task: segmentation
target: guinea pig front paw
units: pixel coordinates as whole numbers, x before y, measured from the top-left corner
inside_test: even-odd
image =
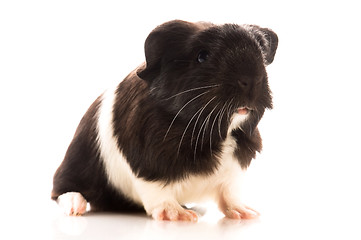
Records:
[[[87,202],[83,196],[80,193],[76,192],[68,192],[59,196],[57,201],[58,201],[59,206],[63,209],[63,212],[68,216],[78,216],[82,215],[86,212]]]
[[[174,206],[171,204],[162,204],[161,206],[157,207],[153,210],[151,216],[152,214],[153,219],[161,221],[163,220],[174,221],[185,221],[196,222],[198,221],[198,217],[196,213],[194,211],[185,209],[180,206]]]
[[[260,215],[260,213],[253,209],[247,206],[243,205],[235,207],[226,207],[223,209],[221,209],[225,216],[232,219],[254,219],[259,217]]]
[[[239,200],[240,198],[239,194],[231,194],[235,192],[230,189],[225,189],[220,193],[218,205],[219,209],[223,212],[226,217],[233,219],[255,219],[259,217],[260,213],[244,204]]]

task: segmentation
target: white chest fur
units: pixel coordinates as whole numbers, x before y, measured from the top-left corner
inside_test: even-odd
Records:
[[[230,183],[235,184],[235,182],[240,183],[243,173],[241,168],[237,160],[233,158],[234,147],[236,143],[230,136],[224,143],[223,149],[223,153],[220,160],[220,165],[218,169],[214,174],[206,176],[192,176],[187,179],[180,182],[174,183],[169,187],[172,188],[177,199],[181,204],[199,202],[207,200],[216,200],[220,191],[222,191],[223,186],[229,186]]]
[[[219,195],[223,188],[233,186],[231,192],[238,192],[243,172],[238,162],[233,155],[236,144],[235,140],[230,135],[231,129],[238,127],[241,122],[245,120],[247,116],[234,116],[227,139],[223,144],[223,148],[220,161],[221,165],[214,174],[207,176],[191,176],[187,179],[164,186],[163,182],[150,182],[137,178],[133,173],[124,156],[119,150],[113,133],[112,114],[113,105],[115,96],[114,91],[107,91],[103,96],[102,103],[99,114],[98,128],[100,153],[104,163],[109,183],[116,189],[132,200],[144,206],[148,214],[162,202],[166,201],[177,202],[180,204],[193,203],[212,199],[217,201]]]

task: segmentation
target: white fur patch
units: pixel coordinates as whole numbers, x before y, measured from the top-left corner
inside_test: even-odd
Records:
[[[212,200],[218,201],[221,194],[223,194],[225,188],[227,188],[227,192],[237,193],[243,171],[238,162],[233,155],[236,144],[235,140],[230,135],[231,130],[237,128],[242,122],[246,120],[247,115],[241,115],[237,114],[232,117],[232,122],[227,139],[223,144],[223,151],[220,161],[221,165],[215,173],[209,176],[191,176],[187,179],[164,186],[164,182],[150,182],[136,177],[132,171],[124,156],[119,150],[116,139],[113,133],[113,108],[115,96],[115,88],[104,93],[99,113],[98,129],[99,139],[100,153],[105,165],[106,172],[108,176],[109,183],[126,196],[136,202],[144,206],[148,214],[152,214],[153,210],[158,209],[165,204],[180,206],[179,204],[196,203],[201,201]]]
[[[122,153],[118,150],[117,141],[114,135],[113,120],[113,109],[115,98],[115,88],[107,90],[103,95],[102,101],[99,113],[98,126],[98,141],[100,149],[100,154],[103,161],[104,161],[106,172],[108,176],[109,183],[119,191],[137,203],[141,203],[137,193],[135,192],[134,183],[136,178],[132,172]]]
[[[86,211],[87,206],[87,202],[81,194],[77,192],[68,192],[59,196],[57,200],[59,205],[63,210],[64,213],[69,216],[75,216],[84,214]]]
[[[242,123],[246,121],[249,115],[250,114],[244,114],[246,115],[234,113],[231,118],[231,123],[228,129],[228,130],[227,134],[229,135],[232,131],[238,128],[241,128]]]

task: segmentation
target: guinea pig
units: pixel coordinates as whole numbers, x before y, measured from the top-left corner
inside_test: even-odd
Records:
[[[240,192],[243,176],[251,161],[262,148],[261,136],[257,127],[266,109],[272,109],[272,98],[265,66],[273,62],[278,43],[278,37],[272,30],[254,25],[242,25],[230,24],[218,25],[203,22],[193,23],[178,20],[174,20],[158,26],[150,33],[145,42],[145,61],[116,86],[107,90],[97,98],[82,118],[63,160],[54,176],[51,198],[59,203],[67,215],[83,215],[89,202],[91,211],[118,211],[122,212],[143,211],[157,220],[176,220],[198,221],[197,213],[184,207],[188,203],[197,203],[210,200],[215,202],[226,217],[237,219],[248,219],[258,217],[259,213],[243,203]]]

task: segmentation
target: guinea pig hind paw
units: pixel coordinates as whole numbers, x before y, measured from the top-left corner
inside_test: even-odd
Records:
[[[58,197],[58,203],[59,205],[62,209],[66,216],[80,216],[84,214],[86,212],[87,202],[81,194],[77,192],[68,192],[63,194]]]

